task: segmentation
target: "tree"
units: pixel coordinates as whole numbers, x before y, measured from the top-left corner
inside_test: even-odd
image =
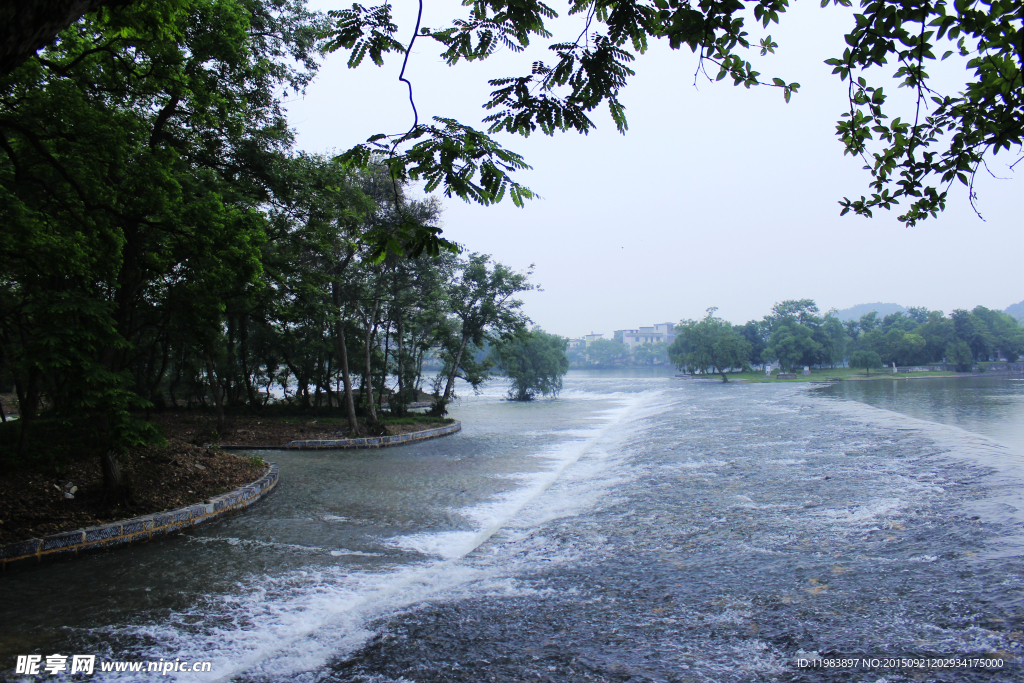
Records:
[[[764,353],[770,333],[770,323],[764,320],[760,321],[750,320],[738,330],[751,345],[751,352],[750,359],[752,363],[763,367],[769,361],[764,357]]]
[[[877,311],[872,311],[861,316],[858,326],[860,331],[865,334],[869,333],[875,330],[879,324]]]
[[[584,350],[585,355],[589,363],[601,366],[606,366],[616,364],[627,360],[630,356],[630,352],[629,347],[624,344],[610,340],[600,339],[590,343]]]
[[[870,369],[882,367],[882,360],[876,352],[862,349],[854,352],[850,358],[850,363],[851,367],[860,368],[865,369],[866,373],[870,376]]]
[[[528,319],[521,311],[522,301],[513,297],[519,293],[536,288],[528,280],[532,267],[526,273],[518,273],[499,263],[491,264],[491,256],[473,253],[457,265],[455,278],[448,290],[446,305],[452,316],[454,324],[443,341],[445,358],[444,389],[437,399],[436,410],[443,411],[453,395],[455,379],[460,375],[475,386],[485,378],[486,368],[479,368],[467,350],[471,345],[480,349],[485,343],[524,329]]]
[[[569,362],[566,353],[567,339],[547,333],[539,327],[500,339],[490,348],[494,365],[512,382],[507,395],[513,401],[531,401],[538,393],[545,396],[556,395],[562,389],[562,378],[568,370]]]
[[[681,370],[694,373],[698,370],[705,373],[711,369],[720,374],[724,383],[728,381],[726,372],[731,369],[748,365],[752,346],[732,324],[714,316],[718,308],[712,307],[707,310],[705,318],[700,321],[684,320],[677,327],[677,336],[668,351],[670,360]]]
[[[635,364],[644,365],[652,365],[664,362],[667,358],[667,351],[668,345],[663,342],[646,342],[646,343],[638,345],[632,350],[632,359]]]
[[[369,60],[380,66],[389,52],[405,56],[399,80],[409,85],[414,123],[406,134],[373,136],[344,155],[359,164],[382,152],[394,179],[425,179],[429,191],[441,187],[446,195],[490,205],[508,195],[518,205],[533,195],[509,175],[528,166],[520,156],[503,148],[487,135],[503,131],[527,136],[539,129],[546,135],[572,130],[585,133],[595,126],[590,113],[606,105],[620,133],[628,126],[620,93],[635,73],[632,64],[656,40],[665,40],[672,49],[688,48],[697,55],[697,74],[731,79],[734,86],[778,88],[787,103],[801,86],[778,76],[766,77],[747,57],[752,49],[764,57],[780,47],[765,31],[787,11],[787,2],[759,0],[751,6],[726,0],[708,0],[696,6],[676,0],[629,1],[612,6],[593,0],[571,3],[568,13],[586,16],[586,29],[577,36],[555,35],[546,24],[557,17],[556,11],[538,0],[509,4],[502,0],[469,3],[468,14],[439,29],[421,27],[419,15],[408,44],[400,43],[389,3],[367,8],[361,5],[329,12],[330,24],[323,32],[325,51],[348,51],[350,68]],[[872,176],[870,197],[841,200],[842,212],[870,216],[876,208],[890,209],[904,199],[912,202],[900,220],[911,226],[943,209],[952,182],[963,183],[974,201],[973,178],[989,156],[1020,148],[1024,134],[1024,60],[1017,35],[1023,0],[982,0],[976,5],[956,5],[952,14],[946,0],[928,0],[907,4],[864,0],[845,39],[845,53],[826,61],[848,88],[848,105],[836,128],[845,153],[862,157]],[[485,133],[451,119],[438,117],[421,125],[405,69],[416,40],[434,40],[448,65],[486,59],[502,47],[519,52],[537,39],[550,39],[556,62],[534,61],[524,75],[492,78]],[[149,4],[139,0],[7,0],[0,8],[0,73],[16,66],[85,12],[104,17],[114,32],[131,38]],[[966,61],[967,86],[957,94],[939,94],[930,85],[930,70],[941,52],[941,60],[955,54]],[[872,69],[899,62],[891,77],[917,96],[912,108],[892,119],[885,89],[867,81]],[[149,24],[167,31],[189,0],[167,0],[149,18]],[[748,8],[766,33],[751,37]],[[832,4],[851,7],[853,0],[832,0]]]
[[[973,355],[967,342],[962,340],[958,340],[949,344],[946,349],[946,361],[951,364],[955,364],[957,372],[969,372],[974,361]]]
[[[792,370],[800,366],[809,366],[815,364],[823,350],[823,346],[815,340],[812,329],[792,320],[786,320],[774,327],[768,344],[764,353],[768,357],[777,358],[785,369]]]
[[[842,364],[847,354],[847,349],[850,339],[842,322],[834,315],[834,311],[830,311],[823,319],[822,329],[827,355],[826,359],[832,367]]]
[[[989,309],[983,306],[977,306],[970,312],[970,318],[976,331],[974,338],[967,341],[976,355],[991,360],[997,360],[1000,352],[1011,362],[1017,358],[1024,349],[1024,331],[1013,317],[1007,314]]]
[[[64,417],[92,415],[91,425],[108,445],[102,459],[108,489],[120,489],[117,453],[149,436],[130,418],[130,409],[144,406],[170,356],[166,343],[173,333],[195,350],[192,360],[221,408],[226,378],[217,378],[223,316],[228,303],[254,284],[260,271],[260,249],[267,239],[267,216],[260,208],[272,202],[274,166],[291,142],[278,97],[302,86],[312,77],[314,32],[309,14],[295,7],[255,1],[206,0],[193,2],[179,12],[146,5],[116,18],[96,13],[62,31],[60,41],[13,69],[0,82],[0,260],[6,265],[0,338],[20,387],[23,443],[45,395],[53,414]]]

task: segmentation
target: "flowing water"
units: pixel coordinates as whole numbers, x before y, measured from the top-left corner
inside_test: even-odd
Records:
[[[559,399],[520,404],[504,401],[500,384],[466,396],[453,410],[464,430],[452,437],[381,451],[260,452],[280,464],[281,480],[275,492],[245,514],[178,537],[0,577],[0,676],[13,680],[15,654],[95,653],[99,660],[210,660],[211,673],[166,675],[181,680],[410,682],[445,681],[1024,681],[1024,500],[1024,383],[998,380],[960,384],[931,380],[811,389],[808,385],[719,383],[662,376],[572,372]],[[1001,657],[1001,669],[914,667],[888,658],[982,657]],[[858,665],[801,669],[800,662],[834,658],[858,659]],[[86,680],[154,680],[165,676],[96,673]]]

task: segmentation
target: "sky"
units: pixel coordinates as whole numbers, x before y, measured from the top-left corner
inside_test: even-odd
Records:
[[[848,10],[795,2],[778,26],[748,28],[755,40],[769,32],[780,47],[775,55],[748,57],[763,74],[801,83],[800,92],[786,105],[779,89],[732,87],[730,78],[716,83],[695,75],[698,59],[687,49],[673,51],[660,42],[633,63],[636,75],[621,93],[630,129],[621,136],[604,110],[594,114],[597,131],[526,137],[495,135],[504,147],[522,154],[533,168],[515,177],[542,197],[519,209],[509,201],[486,208],[442,197],[444,235],[471,251],[485,253],[519,271],[533,266],[533,280],[542,290],[523,294],[525,313],[545,330],[568,337],[702,317],[709,306],[734,324],[763,317],[778,300],[812,298],[822,311],[873,302],[890,302],[946,311],[983,305],[1000,310],[1024,298],[1021,185],[1008,167],[1016,158],[1004,153],[990,160],[990,169],[1003,180],[979,173],[976,185],[981,220],[969,204],[966,187],[954,186],[944,214],[907,229],[895,219],[902,211],[877,211],[872,219],[839,215],[839,199],[869,194],[869,177],[860,159],[844,156],[834,125],[847,106],[846,87],[823,61],[842,54],[844,34],[851,21]],[[286,104],[299,149],[317,153],[341,152],[377,133],[402,133],[413,124],[406,86],[398,81],[402,58],[395,54],[380,69],[368,61],[356,70],[346,68],[347,54],[327,55],[316,79],[302,96],[290,98]],[[412,82],[421,122],[442,115],[482,130],[490,78],[525,74],[536,59],[553,62],[543,44],[518,54],[505,51],[482,63],[449,67],[439,58],[438,43],[420,38],[416,42],[405,76]],[[423,25],[439,28],[465,12],[456,1],[425,2]],[[929,70],[941,92],[953,93],[963,83],[963,67],[952,60]],[[416,3],[399,0],[394,6],[403,41],[412,32]],[[912,100],[881,73],[877,77],[905,118],[912,115]],[[579,35],[576,16],[552,23],[556,37]],[[348,5],[340,1],[309,3],[321,11]]]

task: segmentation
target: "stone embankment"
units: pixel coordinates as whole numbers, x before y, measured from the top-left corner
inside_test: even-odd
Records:
[[[260,500],[272,491],[279,479],[278,465],[266,462],[263,475],[254,482],[234,490],[182,508],[142,516],[13,543],[0,547],[0,563],[4,571],[11,567],[36,564],[51,560],[72,558],[87,552],[105,550],[129,544],[134,545],[181,532],[243,510]]]

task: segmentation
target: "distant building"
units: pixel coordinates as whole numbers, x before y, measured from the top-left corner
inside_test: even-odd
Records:
[[[604,334],[600,333],[596,334],[592,333],[584,336],[583,339],[586,347],[588,347],[594,342],[602,339]]]
[[[660,343],[670,344],[674,341],[675,335],[674,327],[673,323],[666,322],[644,327],[637,329],[615,331],[622,333],[622,343],[628,346],[631,352],[637,346],[647,343]]]
[[[567,348],[570,350],[585,348],[586,344],[585,340],[582,338],[569,338]]]

